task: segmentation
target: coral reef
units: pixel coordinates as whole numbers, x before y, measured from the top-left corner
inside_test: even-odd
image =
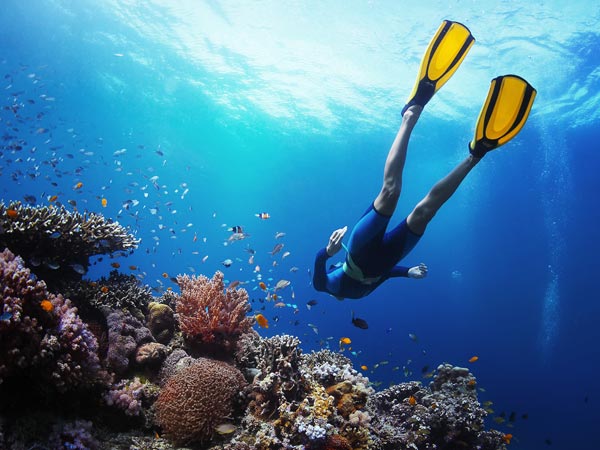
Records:
[[[49,438],[49,445],[51,449],[79,449],[94,450],[99,448],[99,442],[93,436],[92,431],[93,425],[91,421],[78,420],[74,422],[62,423],[58,423],[54,425],[52,433]]]
[[[225,289],[222,272],[217,271],[211,280],[204,276],[178,276],[177,281],[181,289],[181,294],[177,301],[176,310],[178,315],[180,328],[187,343],[194,349],[209,353],[223,351],[227,353],[233,353],[237,341],[241,335],[250,331],[254,319],[245,315],[250,309],[246,289]]]
[[[187,443],[197,441],[206,441],[212,437],[215,427],[230,419],[233,414],[234,401],[245,385],[244,377],[238,369],[221,361],[200,358],[192,365],[177,371],[167,382],[161,391],[155,404],[156,410],[156,421],[170,439],[178,443]]]
[[[175,330],[175,319],[173,310],[168,305],[156,302],[150,302],[148,306],[147,326],[151,331],[155,339],[162,344],[167,344],[171,339]]]
[[[444,364],[437,367],[437,373],[429,388],[423,386],[418,382],[412,382],[396,385],[370,396],[367,405],[372,417],[372,429],[377,435],[379,443],[378,448],[383,450],[401,448],[412,448],[427,449],[460,447],[493,450],[504,448],[503,434],[495,430],[484,431],[484,419],[486,413],[477,400],[474,378],[467,369]]]
[[[80,280],[82,275],[87,271],[90,255],[109,254],[120,251],[131,251],[137,247],[139,241],[117,222],[113,222],[104,218],[101,214],[70,212],[63,207],[49,206],[37,207],[24,205],[19,202],[6,203],[0,201],[0,248],[8,247],[13,253],[22,256],[31,270],[50,285],[67,280]]]
[[[108,334],[108,351],[106,359],[106,365],[117,374],[122,375],[130,368],[130,364],[135,360],[136,352],[140,346],[149,343],[154,342],[151,332],[137,319],[131,315],[121,310],[116,310],[109,314],[107,318]]]
[[[0,383],[8,378],[26,375],[32,368],[36,370],[34,379],[39,383],[48,383],[59,392],[93,383],[99,379],[100,367],[97,351],[98,347],[95,337],[77,315],[77,309],[71,306],[71,302],[60,295],[54,295],[49,293],[44,282],[35,280],[20,258],[15,256],[6,248],[0,255],[0,284],[2,295],[2,311],[5,317],[0,323]]]
[[[78,305],[81,308],[87,309],[92,308],[96,310],[106,311],[106,309],[123,309],[127,310],[141,320],[145,320],[144,313],[153,299],[150,290],[147,286],[142,286],[137,278],[133,275],[125,275],[120,273],[116,270],[112,270],[108,278],[102,277],[96,281],[91,281],[85,280],[69,283],[62,288],[62,292]]]

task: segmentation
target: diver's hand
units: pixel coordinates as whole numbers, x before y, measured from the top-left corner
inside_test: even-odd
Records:
[[[417,266],[413,267],[408,270],[408,277],[411,278],[417,279],[421,279],[427,276],[428,271],[427,266],[423,263],[421,263]]]
[[[348,228],[346,225],[345,227],[335,230],[329,238],[329,242],[326,248],[326,252],[330,257],[334,255],[341,249],[342,245],[342,240]]]

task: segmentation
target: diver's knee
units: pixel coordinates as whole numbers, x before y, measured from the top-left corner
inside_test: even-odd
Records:
[[[400,196],[400,185],[395,183],[388,183],[383,186],[381,191],[379,195],[381,199],[387,203],[390,202],[397,203]]]
[[[437,211],[426,204],[418,204],[414,209],[409,216],[411,220],[409,221],[414,225],[418,224],[418,228],[423,228],[432,220],[435,215]]]

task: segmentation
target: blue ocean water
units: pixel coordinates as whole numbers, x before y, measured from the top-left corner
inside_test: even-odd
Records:
[[[37,204],[48,204],[51,195],[70,209],[99,212],[131,228],[142,243],[131,256],[96,263],[85,277],[107,276],[114,261],[157,290],[176,286],[162,275],[224,272],[227,280],[245,282],[255,309],[269,318],[270,328],[258,330],[264,336],[282,333],[299,335],[304,352],[327,346],[337,350],[340,336],[351,338],[354,366],[367,365],[370,380],[381,385],[416,379],[443,362],[469,366],[483,389],[479,399],[495,402],[488,426],[514,434],[512,449],[597,449],[594,426],[600,421],[597,351],[600,290],[595,275],[598,269],[598,163],[600,6],[586,0],[568,6],[558,0],[525,6],[515,2],[423,2],[409,7],[390,2],[262,2],[124,1],[3,1],[0,15],[1,133],[27,140],[25,148],[0,157],[2,198],[7,201],[35,195]],[[401,221],[432,185],[463,158],[491,78],[506,73],[522,74],[539,92],[529,121],[515,140],[485,158],[436,217],[405,264],[427,263],[430,272],[426,280],[390,280],[365,300],[339,302],[310,286],[313,258],[335,228],[353,224],[379,191],[384,161],[426,45],[444,17],[466,23],[478,41],[459,70],[428,106],[411,138],[402,195],[393,223]],[[282,278],[293,283],[280,294],[286,308],[274,308],[257,286],[261,278],[272,285]],[[229,243],[231,226],[242,226],[249,238]],[[515,411],[515,424],[496,424],[492,418]],[[368,331],[351,324],[351,313],[368,321]],[[22,123],[15,123],[10,105],[21,104]],[[268,254],[278,242],[285,244],[280,254]],[[266,221],[254,216],[262,211],[271,215]],[[248,247],[257,252],[250,265]],[[227,269],[221,264],[226,258],[234,261]]]

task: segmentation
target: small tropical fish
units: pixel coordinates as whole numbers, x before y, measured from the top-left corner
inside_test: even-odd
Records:
[[[112,266],[110,267],[116,268],[120,268],[120,263],[116,262],[114,262],[110,264]]]
[[[239,280],[234,280],[229,284],[228,289],[234,289],[241,284]]]
[[[413,334],[414,333],[409,333],[408,335],[410,339],[414,342],[418,342],[418,338],[417,335]]]
[[[290,255],[291,253],[288,251],[287,251],[283,253],[281,258],[284,259]]]
[[[504,434],[502,438],[506,444],[510,444],[511,440],[513,437],[513,435],[509,433],[508,434]]]
[[[275,290],[276,291],[284,289],[290,285],[292,283],[288,280],[282,279],[276,283]]]
[[[162,274],[163,279],[164,278],[169,278],[169,277],[168,273],[164,272]]]
[[[109,292],[109,288],[106,286],[102,286],[100,290],[101,290],[101,292],[106,294],[107,293]]]
[[[414,406],[417,402],[414,396],[410,395],[408,399],[408,403],[412,406]]]
[[[470,379],[467,384],[468,384],[468,386],[472,387],[476,385],[476,380],[474,379]]]
[[[260,219],[265,220],[270,218],[271,217],[269,213],[265,212],[260,212],[262,213],[258,213],[254,215]]]
[[[259,281],[259,287],[264,291],[268,290],[267,289],[267,285],[265,283],[261,281],[260,283]]]
[[[313,300],[309,300],[306,305],[309,310],[314,306],[317,305],[317,300],[311,299]]]
[[[45,299],[41,301],[40,305],[43,310],[47,312],[51,312],[54,308],[53,304],[49,301],[49,300]]]
[[[51,203],[55,202],[58,198],[58,195],[53,195],[49,197],[48,200]]]
[[[278,302],[274,304],[274,307],[279,308],[285,307],[286,305],[286,304],[282,302]]]
[[[206,255],[202,258],[202,262],[205,263],[207,261],[208,257],[208,255]]]
[[[347,337],[342,337],[341,339],[340,337],[339,343],[342,344],[347,345],[351,344],[351,339]]]
[[[501,424],[505,422],[505,418],[503,417],[498,416],[493,418],[494,422],[498,423],[496,424]]]
[[[227,423],[223,423],[214,428],[216,432],[221,435],[227,435],[232,433],[235,432],[236,428],[233,424]]]
[[[71,267],[75,272],[81,275],[83,275],[86,273],[86,269],[80,264],[72,264]]]
[[[368,329],[368,323],[363,319],[355,317],[354,312],[353,310],[352,312],[352,324],[358,328],[363,329]]]
[[[83,182],[79,182],[77,183],[73,186],[73,190],[78,190],[82,188],[83,186]]]
[[[138,267],[134,265],[130,265],[129,268],[131,270],[137,270],[138,268]]]
[[[360,368],[364,371],[368,370],[368,366],[364,365],[361,365]]]
[[[236,234],[243,234],[244,232],[241,226],[235,226],[228,228],[228,231],[232,232]]]
[[[473,357],[469,358],[468,362],[470,363],[474,363],[474,362],[478,361],[479,357],[477,356],[471,356]]]
[[[225,259],[222,263],[223,266],[228,268],[229,267],[233,264],[233,261],[230,259]]]
[[[255,319],[258,325],[262,328],[268,328],[269,326],[267,318],[263,315],[263,314],[259,313],[255,315]]]
[[[7,209],[6,212],[7,216],[11,219],[14,219],[18,218],[19,214],[17,210],[13,209]]]
[[[273,256],[279,252],[281,251],[284,246],[285,245],[281,243],[277,243],[279,244],[276,244],[270,253]]]
[[[102,198],[101,201],[102,208],[103,207],[107,207],[107,203],[108,203],[106,198]]]
[[[275,239],[278,239],[283,237],[287,234],[284,232],[276,232],[275,237]]]

